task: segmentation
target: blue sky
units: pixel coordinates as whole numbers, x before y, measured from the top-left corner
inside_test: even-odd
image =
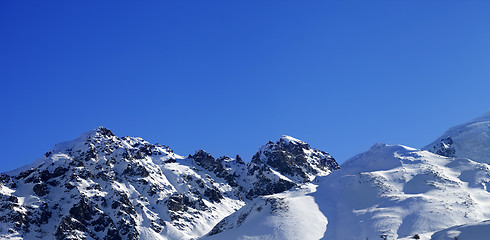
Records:
[[[140,136],[151,142],[168,145],[182,156],[203,148],[215,156],[239,154],[248,161],[260,146],[285,134],[307,141],[312,146],[329,152],[341,162],[379,142],[421,147],[429,143],[450,127],[478,116],[490,110],[490,24],[490,1],[391,1],[60,1],[1,1],[0,6],[0,104],[1,109],[0,128],[1,171],[8,171],[34,161],[58,142],[73,139],[87,131],[101,125],[111,129],[118,136]]]

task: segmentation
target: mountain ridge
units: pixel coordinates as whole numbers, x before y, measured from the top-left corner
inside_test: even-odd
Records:
[[[219,220],[237,210],[249,201],[259,196],[283,192],[309,179],[291,179],[285,176],[280,169],[275,169],[268,165],[268,157],[259,161],[246,163],[238,157],[234,159],[227,157],[215,158],[201,149],[187,158],[176,154],[167,146],[149,143],[141,138],[133,137],[118,137],[103,126],[83,134],[74,140],[57,144],[41,158],[33,163],[7,173],[2,174],[0,198],[6,210],[0,211],[0,238],[16,239],[33,238],[67,239],[194,239],[207,233]],[[292,154],[285,148],[279,152],[268,152],[271,158],[283,162],[287,159],[293,159]],[[331,156],[322,155],[324,161],[333,161],[329,166],[338,166]],[[320,162],[307,160],[318,155],[301,157],[305,164]],[[303,169],[303,174],[313,176],[319,172],[310,173]],[[325,164],[322,174],[329,170]],[[268,149],[267,144],[260,149]]]
[[[0,175],[0,239],[100,239],[108,240],[131,239],[337,239],[434,239],[483,240],[490,231],[490,153],[490,112],[478,118],[452,128],[426,147],[419,149],[401,145],[375,144],[367,151],[353,156],[340,166],[328,152],[312,148],[306,142],[284,135],[275,142],[270,141],[261,146],[249,162],[245,162],[238,155],[234,158],[224,156],[216,158],[202,149],[185,157],[177,154],[168,146],[150,143],[138,137],[118,137],[109,130],[101,127],[83,134],[75,140],[59,143],[34,163]]]

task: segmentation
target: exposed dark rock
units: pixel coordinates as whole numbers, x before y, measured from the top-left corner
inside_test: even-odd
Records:
[[[207,188],[204,193],[204,195],[209,201],[214,202],[220,202],[220,200],[224,198],[222,194],[218,189],[214,188]]]
[[[176,159],[171,158],[167,160],[163,163],[173,163],[177,162]]]
[[[102,135],[110,137],[113,137],[114,135],[111,130],[108,129],[103,127],[99,127],[97,130],[97,132],[98,132]]]
[[[119,233],[116,228],[109,228],[107,231],[106,235],[103,240],[122,240],[121,235],[120,237]]]
[[[119,196],[118,200],[120,204],[119,205],[120,210],[126,213],[127,214],[135,214],[136,212],[133,205],[126,194],[118,192],[117,195],[118,196]]]
[[[49,180],[51,181],[47,181],[46,183],[51,186],[56,187],[54,186],[58,186],[59,182],[55,180]]]
[[[29,170],[24,171],[20,173],[15,177],[18,181],[20,179],[24,179],[26,178],[32,173],[36,170],[33,169],[29,169]]]
[[[28,229],[30,225],[30,221],[29,216],[23,213],[19,212],[13,212],[13,213],[10,219],[11,222],[15,223],[15,228],[18,230],[26,230]]]
[[[75,188],[75,185],[73,183],[69,182],[68,182],[64,184],[65,188],[69,190],[70,190]]]
[[[80,239],[78,238],[77,237],[78,233],[76,231],[84,232],[88,232],[88,229],[81,223],[75,219],[74,219],[70,217],[63,217],[62,220],[55,233],[55,236],[57,240],[71,239]]]
[[[241,164],[245,164],[245,163],[239,155],[236,155],[236,159],[237,163]]]
[[[293,182],[288,181],[281,179],[280,179],[276,181],[272,181],[264,177],[257,182],[254,187],[247,192],[246,196],[248,199],[252,199],[258,196],[262,196],[267,195],[278,193],[291,189],[293,187],[298,186]]]
[[[236,176],[228,172],[224,167],[224,162],[231,159],[225,156],[215,159],[208,153],[203,150],[199,150],[193,156],[189,156],[196,162],[196,164],[209,171],[214,173],[218,177],[224,179],[229,185],[233,187],[237,187],[239,185],[236,181]],[[236,163],[245,165],[242,160],[241,162]]]
[[[91,203],[90,205],[88,202],[89,201],[84,198],[82,198],[79,202],[79,203],[72,207],[69,212],[71,217],[72,217],[83,223],[87,221],[90,221],[92,218],[97,212],[93,207]]]
[[[262,154],[266,156],[265,163],[272,167],[279,172],[286,175],[292,176],[296,175],[302,177],[303,179],[307,179],[307,176],[298,165],[295,159],[292,154],[281,148],[277,145],[273,144],[274,145],[270,145],[271,150],[264,152],[259,152],[255,154],[252,160],[253,163],[259,164],[262,162],[261,157]]]
[[[50,179],[51,177],[51,175],[48,170],[43,170],[39,175],[40,180],[44,182]]]
[[[122,218],[117,224],[117,230],[118,228],[120,234],[124,236],[124,239],[132,240],[136,240],[139,238],[139,234],[136,228],[136,223],[133,218],[132,218],[128,216],[126,218]]]
[[[165,223],[163,220],[159,219],[156,221],[152,221],[150,227],[152,229],[156,232],[159,233],[164,229]]]
[[[453,146],[452,148],[453,141],[451,137],[449,137],[441,139],[441,141],[438,146],[436,146],[437,149],[436,154],[448,157],[455,157],[456,150],[455,152],[455,150]]]
[[[44,224],[48,223],[48,220],[52,217],[52,213],[51,212],[46,210],[42,210],[40,215],[39,222],[40,224]]]
[[[138,165],[138,166],[135,167],[131,165],[127,165],[129,166],[124,170],[123,174],[126,175],[131,176],[148,177],[150,174],[148,170],[143,166]]]
[[[35,194],[39,196],[43,196],[47,194],[48,193],[47,186],[44,184],[42,184],[38,183],[33,186],[33,190]]]
[[[52,178],[54,178],[64,175],[68,170],[68,168],[61,167],[57,167],[54,171],[52,175]]]
[[[167,206],[169,210],[174,211],[182,211],[186,210],[186,207],[183,200],[184,198],[182,194],[178,194],[170,197],[167,201]]]
[[[114,225],[112,219],[108,216],[106,214],[102,214],[95,220],[91,222],[91,225],[94,226],[94,230],[98,232],[105,230],[107,227],[112,226]]]
[[[265,145],[254,155],[251,163],[261,167],[264,164],[273,168],[273,169],[286,176],[293,177],[293,179],[300,179],[300,182],[307,182],[311,180],[310,176],[319,175],[321,170],[323,175],[325,172],[329,172],[340,168],[334,158],[329,154],[317,149],[311,149],[309,145],[301,141],[292,139],[284,135],[276,144],[270,141]],[[249,170],[249,173],[256,171],[256,169]],[[249,166],[249,168],[254,166]]]

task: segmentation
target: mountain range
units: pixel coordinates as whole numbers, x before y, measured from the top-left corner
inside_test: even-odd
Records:
[[[490,224],[490,113],[450,129],[432,143],[421,149],[400,145],[375,144],[367,151],[351,158],[340,166],[329,153],[310,147],[307,143],[289,136],[283,136],[276,142],[271,141],[260,147],[251,160],[246,162],[239,156],[233,158],[225,156],[216,158],[201,149],[186,157],[175,153],[167,146],[150,143],[138,137],[118,137],[106,128],[100,127],[84,134],[72,141],[57,144],[40,159],[31,164],[0,175],[0,239],[94,239],[107,240],[130,239],[330,239],[334,240],[377,239],[447,239],[470,240],[489,239]]]

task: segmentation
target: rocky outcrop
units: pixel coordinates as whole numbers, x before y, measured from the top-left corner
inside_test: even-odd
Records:
[[[284,136],[275,143],[270,141],[265,145],[253,156],[252,163],[259,165],[265,165],[294,181],[298,183],[301,183],[310,181],[317,176],[323,176],[328,174],[332,171],[340,168],[334,158],[326,152],[316,149],[311,149],[308,144],[300,140],[288,136]]]

